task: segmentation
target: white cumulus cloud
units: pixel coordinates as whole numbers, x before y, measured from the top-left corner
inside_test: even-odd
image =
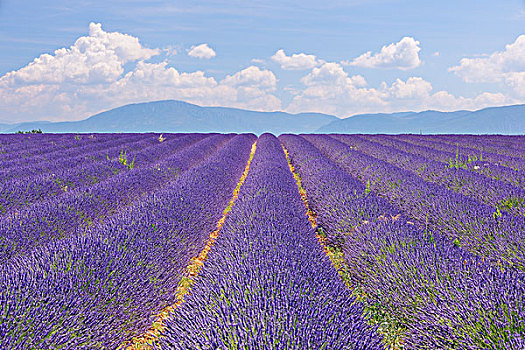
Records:
[[[188,54],[189,56],[201,59],[210,59],[216,56],[216,52],[210,47],[205,43],[204,43],[197,46],[192,46],[190,50],[188,50]]]
[[[521,72],[514,72],[506,74],[505,79],[505,84],[512,88],[519,96],[525,97],[525,71]]]
[[[459,65],[449,68],[449,71],[453,72],[466,82],[471,83],[483,82],[490,83],[501,82],[512,88],[519,95],[525,97],[525,35],[520,35],[514,43],[506,45],[504,50],[495,52],[485,57],[471,58],[462,58]]]
[[[310,111],[333,114],[340,116],[345,116],[350,115],[359,111],[369,111],[369,107],[376,108],[380,106],[386,106],[379,93],[374,89],[366,88],[366,80],[361,75],[350,76],[345,72],[340,64],[332,62],[325,63],[321,66],[313,69],[310,73],[301,79],[305,87],[302,91],[298,91],[287,108],[288,111],[293,113]]]
[[[149,49],[142,46],[137,38],[121,33],[109,33],[102,30],[101,24],[89,23],[89,36],[81,37],[69,48],[62,48],[55,51],[53,55],[49,54],[42,54],[26,66],[16,71],[10,72],[0,78],[0,84],[13,83],[11,84],[60,83],[68,82],[82,84],[112,81],[123,73],[125,63],[141,59],[148,59],[160,53],[158,49]]]
[[[276,90],[277,80],[273,72],[255,66],[251,66],[232,75],[229,75],[220,82],[219,89],[234,96],[235,103],[230,103],[230,105],[241,108],[255,109],[260,110],[277,110],[281,109],[281,103],[280,99],[270,93]],[[242,102],[249,101],[249,103]]]
[[[338,63],[328,62],[317,68],[314,68],[311,73],[300,80],[307,86],[321,86],[327,85],[340,86],[344,85],[348,86],[361,87],[367,85],[365,78],[359,75],[349,76]]]
[[[342,64],[368,68],[394,68],[404,70],[415,68],[422,64],[419,55],[420,48],[419,46],[420,42],[411,37],[404,37],[398,42],[382,47],[380,52],[373,54],[370,50],[351,61],[343,61]]]
[[[272,60],[280,64],[281,68],[285,70],[306,70],[318,66],[320,62],[318,61],[316,56],[308,54],[301,53],[297,54],[293,54],[290,56],[286,55],[283,49],[279,49],[271,58]]]
[[[386,83],[382,83],[382,90],[388,91],[391,96],[397,99],[419,99],[424,98],[428,96],[432,90],[432,86],[430,82],[426,81],[420,77],[411,77],[404,81],[398,78],[389,88]]]
[[[222,80],[208,75],[202,70],[184,72],[169,63],[170,50],[145,47],[137,37],[122,33],[104,31],[100,24],[90,23],[88,35],[79,37],[72,45],[38,57],[19,69],[0,76],[0,119],[16,122],[35,120],[78,120],[98,112],[126,104],[156,100],[176,99],[207,106],[235,107],[263,111],[283,110],[279,96],[287,91],[292,101],[284,108],[290,112],[314,111],[344,116],[360,113],[434,109],[447,111],[461,109],[471,109],[525,102],[525,75],[523,49],[524,35],[504,50],[485,57],[464,60],[452,71],[470,81],[491,81],[506,85],[519,95],[511,96],[498,92],[484,92],[472,97],[457,96],[447,91],[436,91],[430,82],[420,77],[414,76],[370,86],[362,75],[347,73],[340,63],[324,61],[313,55],[301,54],[286,55],[284,50],[278,50],[271,60],[279,63],[283,69],[310,69],[300,80],[279,88],[279,78],[269,69],[251,65],[239,71],[229,72]],[[380,53],[368,55],[374,66],[395,67],[404,69],[418,62],[419,43],[409,37],[383,48]],[[190,49],[203,52],[202,45],[211,50],[205,43]],[[406,57],[412,47],[412,61]],[[478,69],[489,72],[488,76],[479,73]]]
[[[231,74],[221,81],[207,75],[202,71],[182,72],[169,65],[167,60],[155,63],[147,62],[152,56],[168,55],[162,50],[145,48],[136,37],[116,32],[105,32],[100,24],[91,23],[89,27],[89,35],[80,37],[71,47],[57,50],[51,54],[43,54],[30,63],[18,70],[10,72],[0,77],[0,118],[14,122],[34,120],[78,120],[98,112],[125,104],[164,99],[178,99],[197,104],[235,107],[266,111],[281,109],[281,102],[273,93],[276,89],[277,79],[271,71],[253,66]]]
[[[361,113],[395,112],[408,110],[419,111],[430,109],[445,111],[451,111],[461,109],[478,109],[490,106],[496,106],[514,103],[517,101],[501,93],[490,93],[486,92],[473,97],[455,96],[446,91],[434,91],[431,83],[420,77],[410,77],[405,80],[397,79],[390,84],[383,82],[376,88],[368,87],[365,80],[362,76],[350,76],[339,63],[324,63],[321,67],[315,68],[300,81],[304,84],[304,89],[296,91],[287,111],[294,113],[312,111],[337,115],[343,117]]]
[[[221,81],[222,84],[230,86],[248,86],[261,88],[268,89],[273,91],[276,87],[277,79],[271,71],[267,70],[263,70],[256,66],[251,66],[247,68],[236,73],[232,75],[229,75]]]

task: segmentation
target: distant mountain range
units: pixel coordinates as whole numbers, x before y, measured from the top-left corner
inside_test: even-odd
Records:
[[[316,113],[307,113],[291,114],[283,112],[260,112],[221,107],[203,107],[180,101],[169,100],[127,105],[94,115],[84,120],[71,122],[31,122],[16,124],[0,123],[0,132],[11,132],[41,129],[45,132],[56,133],[70,132],[75,133],[110,132],[205,132],[238,133],[251,132],[257,134],[268,132],[275,134],[288,133],[376,133],[394,134],[399,133],[420,133],[431,134],[454,133],[489,134],[525,134],[525,105],[519,105],[488,108],[476,111],[439,112],[435,111],[393,113],[389,114],[363,114],[341,119],[331,115]]]
[[[283,112],[258,112],[232,108],[216,107],[203,107],[180,101],[169,100],[127,105],[94,115],[84,120],[71,122],[58,122],[54,123],[44,122],[23,123],[16,125],[4,126],[4,132],[14,132],[21,130],[41,129],[45,132],[57,133],[66,132],[84,132],[88,133],[97,132],[199,132],[242,133],[249,132],[257,134],[268,132],[279,134],[287,132],[302,133],[314,132],[320,127],[338,119],[334,116],[316,113],[309,113],[291,114]]]
[[[339,119],[321,127],[316,131],[322,133],[382,133],[386,134],[407,133],[441,134],[445,133],[452,134],[457,133],[480,134],[525,134],[525,105],[512,105],[514,106],[493,107],[475,111],[440,112],[436,111],[410,112],[387,114],[369,114],[357,115],[343,119]]]

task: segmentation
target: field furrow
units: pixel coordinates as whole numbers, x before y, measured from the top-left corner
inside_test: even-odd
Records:
[[[244,183],[249,172],[250,168],[257,146],[257,141],[252,146],[249,158],[243,173],[233,192],[232,197],[223,212],[222,216],[217,223],[215,230],[211,232],[205,246],[196,257],[192,258],[190,263],[185,269],[176,289],[173,293],[176,297],[175,303],[166,307],[159,313],[151,327],[145,333],[138,336],[129,341],[124,342],[119,348],[131,350],[134,349],[148,349],[156,345],[166,330],[166,321],[172,311],[181,306],[184,301],[184,297],[191,292],[191,288],[203,267],[208,255],[219,235],[226,219],[237,199],[241,188]]]
[[[226,135],[218,135],[209,137],[211,143],[205,139],[187,148],[180,149],[176,144],[170,152],[162,152],[152,155],[150,165],[143,168],[121,173],[84,191],[72,191],[65,195],[35,204],[6,216],[0,219],[0,230],[5,233],[0,239],[0,255],[4,261],[31,250],[37,244],[44,244],[50,240],[59,239],[78,234],[83,232],[95,223],[118,211],[123,207],[141,199],[144,195],[154,192],[204,160],[213,152],[231,137]],[[197,134],[193,139],[200,139]]]
[[[278,349],[366,349],[523,350],[525,335],[525,137],[461,135],[310,135],[196,134],[36,134],[0,135],[0,348],[8,350],[29,349],[185,349]]]
[[[224,224],[220,238],[216,243],[184,303],[173,311],[166,323],[166,331],[158,346],[162,349],[284,349],[381,349],[380,338],[372,327],[367,326],[362,316],[362,307],[349,293],[317,241],[315,231],[308,220],[302,200],[280,144],[274,136],[264,135],[259,138],[257,150],[248,176],[236,203]]]
[[[18,178],[3,184],[0,190],[0,213],[4,214],[32,203],[40,201],[50,197],[58,196],[73,190],[84,191],[96,184],[104,181],[121,172],[137,168],[146,167],[158,159],[158,155],[169,155],[172,150],[187,147],[205,137],[188,135],[183,137],[170,139],[161,145],[155,137],[129,144],[110,148],[103,151],[86,154],[76,165],[68,164],[64,166],[57,166],[51,174],[40,174],[32,177]],[[118,155],[118,158],[111,159],[107,154]]]
[[[317,230],[325,237],[329,248],[344,259],[341,268],[342,276],[354,293],[365,306],[369,323],[378,325],[387,347],[414,349],[452,349],[497,348],[503,343],[510,349],[518,349],[525,335],[520,325],[523,319],[523,303],[525,292],[523,286],[524,276],[516,271],[495,269],[492,264],[458,247],[447,237],[416,225],[387,201],[379,197],[365,185],[351,176],[313,145],[299,136],[283,135],[279,137],[289,152],[291,161],[300,177],[319,225]],[[495,329],[491,326],[497,320],[502,327]]]
[[[468,197],[446,189],[439,185],[424,181],[417,175],[362,153],[343,143],[328,136],[306,135],[305,138],[310,141],[324,153],[329,159],[337,163],[342,169],[358,179],[371,190],[386,198],[408,216],[413,218],[423,225],[431,226],[432,230],[441,232],[449,237],[457,246],[472,252],[498,265],[525,270],[525,241],[521,233],[525,230],[525,222],[523,217],[517,217],[504,213],[495,212],[493,207],[478,202]]]
[[[97,224],[85,234],[73,236],[38,247],[22,259],[17,259],[1,266],[1,310],[9,310],[2,324],[2,345],[7,348],[25,348],[114,349],[127,340],[146,331],[154,320],[150,317],[176,302],[175,291],[189,261],[201,251],[228,203],[247,162],[255,136],[241,135],[233,138],[203,163],[182,174],[168,186],[151,194],[132,206]]]
[[[391,164],[395,167],[410,171],[428,182],[437,183],[447,189],[457,192],[493,207],[495,211],[506,211],[514,215],[525,216],[525,190],[520,188],[467,170],[460,167],[450,166],[402,151],[396,148],[384,146],[376,142],[365,140],[355,136],[339,135],[334,138],[353,147],[363,153]]]

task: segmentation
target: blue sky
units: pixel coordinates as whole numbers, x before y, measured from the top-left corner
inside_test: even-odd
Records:
[[[525,2],[520,0],[497,1],[444,1],[436,2],[381,0],[361,1],[132,1],[84,1],[79,5],[71,1],[52,1],[0,0],[0,121],[11,122],[34,120],[77,120],[100,111],[128,103],[164,99],[179,99],[203,105],[219,105],[261,110],[282,110],[291,112],[316,111],[344,117],[360,113],[434,109],[442,110],[477,109],[489,106],[525,103]]]

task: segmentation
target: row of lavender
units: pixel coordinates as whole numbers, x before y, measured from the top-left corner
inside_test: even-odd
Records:
[[[458,244],[452,237],[463,237],[465,233],[458,233],[453,229],[468,225],[473,241],[486,235],[484,229],[495,229],[488,220],[480,220],[474,225],[476,218],[470,215],[482,214],[483,208],[468,198],[451,192],[434,184],[426,183],[415,175],[357,151],[353,148],[329,136],[299,136],[286,135],[279,137],[290,153],[294,165],[301,176],[313,209],[317,213],[320,233],[327,235],[333,250],[343,255],[345,260],[344,278],[366,306],[370,322],[377,324],[388,344],[407,348],[474,349],[522,349],[525,345],[525,277],[522,272],[506,265],[498,267],[498,260],[481,258],[475,244]],[[423,214],[429,209],[434,224],[431,228],[425,224],[426,218]],[[447,222],[446,215],[458,210],[463,213]],[[381,183],[371,187],[371,182]],[[515,233],[515,239],[522,235]]]
[[[472,179],[472,175],[440,168],[437,163],[414,156],[409,147],[395,151],[388,142],[415,144],[422,141],[346,136],[280,136],[303,181],[313,210],[318,214],[318,230],[311,229],[278,139],[266,134],[259,139],[257,151],[247,179],[199,278],[186,302],[172,313],[159,348],[276,348],[329,348],[356,349],[381,348],[380,341],[412,348],[472,349],[483,348],[523,349],[525,329],[522,218],[478,200],[434,176],[422,177],[425,173],[418,170],[429,164],[444,177]],[[148,329],[154,315],[177,299],[174,291],[192,257],[198,254],[224,209],[247,161],[254,135],[172,135],[162,142],[147,135],[124,135],[132,138],[113,145],[111,138],[106,145],[115,151],[126,144],[138,161],[136,167],[101,176],[96,184],[78,180],[82,169],[92,169],[85,162],[64,172],[73,189],[56,193],[42,192],[41,198],[12,206],[0,220],[1,273],[0,282],[0,342],[4,348],[113,348]],[[314,235],[327,236],[331,251],[345,259],[344,279],[351,289],[346,289]],[[52,146],[48,152],[35,152],[36,164],[61,158]],[[85,151],[100,154],[105,149],[86,144]],[[0,146],[16,148],[16,137],[4,143],[0,137]],[[46,179],[29,176],[25,178],[43,186]],[[499,186],[490,179],[474,173],[475,179]],[[29,160],[31,147],[22,148]],[[7,171],[16,170],[11,158]]]
[[[499,221],[513,222],[513,225],[501,225],[500,229],[496,231],[498,236],[508,236],[507,247],[507,255],[514,256],[513,260],[523,269],[522,255],[518,252],[523,250],[523,238],[520,237],[525,228],[523,217],[525,213],[525,189],[523,188],[525,173],[505,166],[498,165],[495,158],[492,163],[487,160],[472,162],[466,168],[444,166],[446,153],[433,148],[421,146],[415,143],[425,142],[411,135],[412,143],[401,141],[399,136],[394,137],[374,136],[366,137],[373,142],[368,142],[357,136],[341,136],[333,136],[348,144],[352,144],[362,152],[418,175],[425,181],[439,184],[448,189],[465,195],[494,209],[493,217]],[[427,136],[426,139],[430,139],[435,143],[439,143],[440,137],[431,138]],[[464,137],[456,137],[459,143],[463,142]],[[480,142],[477,147],[482,148],[483,146]],[[477,137],[481,143],[483,138]],[[521,164],[525,164],[525,160],[521,160]],[[426,185],[421,180],[422,186]]]
[[[426,181],[415,173],[364,153],[373,153],[373,147],[369,150],[364,146],[360,150],[336,139],[348,140],[348,136],[331,137],[327,136],[311,135],[305,137],[326,153],[329,158],[340,163],[344,170],[367,185],[369,190],[374,190],[408,215],[431,228],[448,236],[455,244],[475,253],[499,265],[507,265],[520,270],[525,270],[525,244],[522,233],[525,229],[525,222],[523,216],[516,216],[504,211],[499,211],[494,205],[490,205],[436,183]],[[383,150],[385,157],[396,158],[396,149]],[[469,178],[466,173],[462,178]]]
[[[523,136],[516,136],[512,137],[504,136],[487,136],[467,135],[459,137],[456,135],[430,136],[401,135],[397,137],[415,142],[422,142],[429,145],[446,150],[457,150],[459,146],[463,153],[468,153],[481,155],[483,154],[491,160],[498,159],[503,163],[508,160],[512,166],[513,158],[525,158],[523,151],[525,150]]]
[[[143,167],[149,165],[156,154],[164,154],[169,153],[171,149],[175,149],[185,142],[189,136],[183,137],[176,135],[161,145],[155,137],[142,137],[137,140],[133,139],[119,138],[109,143],[104,142],[91,149],[80,148],[81,153],[76,156],[70,157],[64,154],[63,158],[45,161],[45,167],[38,162],[33,165],[28,165],[38,174],[32,175],[33,171],[25,167],[16,167],[11,170],[5,170],[4,182],[0,191],[0,212],[5,213],[32,203],[82,187],[88,187],[102,181],[127,169]]]
[[[91,186],[80,187],[59,196],[54,196],[25,207],[0,218],[0,231],[5,233],[0,237],[0,255],[5,261],[13,257],[31,250],[34,246],[56,238],[63,238],[73,234],[81,233],[98,221],[102,221],[106,217],[147,194],[155,191],[167,183],[176,179],[180,173],[204,160],[208,155],[233,136],[219,135],[205,137],[201,135],[185,135],[179,139],[175,139],[172,143],[167,142],[144,151],[142,159],[145,165],[129,171],[125,171]]]
[[[413,154],[422,157],[422,160],[429,159],[438,162],[445,163],[449,169],[457,169],[461,173],[466,170],[476,173],[482,174],[490,178],[505,182],[525,190],[525,172],[521,170],[517,170],[500,164],[497,162],[490,162],[485,158],[484,160],[482,153],[476,154],[469,153],[463,148],[456,147],[456,153],[444,151],[431,147],[431,145],[425,146],[411,142],[408,139],[404,140],[397,137],[387,136],[367,135],[366,139],[370,140],[406,153]]]
[[[279,141],[273,135],[265,134],[259,138],[256,152],[247,179],[215,245],[190,295],[181,307],[175,309],[167,323],[167,329],[157,348],[165,349],[382,349],[381,338],[364,320],[362,306],[351,294],[339,277],[316,238],[315,231],[310,224],[296,184],[290,171]]]
[[[486,148],[491,138],[480,138],[477,143],[472,141],[468,142],[462,137],[457,137],[455,142],[439,136],[428,136],[398,135],[396,136],[370,136],[378,140],[388,139],[400,141],[409,145],[412,149],[427,154],[426,156],[435,160],[449,163],[449,167],[461,168],[468,169],[479,173],[483,173],[487,176],[510,182],[519,184],[524,175],[525,167],[524,151],[525,150],[507,145],[494,148],[494,146]]]
[[[74,147],[80,147],[116,139],[139,136],[135,134],[108,134],[86,135],[82,136],[69,134],[61,134],[57,135],[51,134],[36,134],[34,135],[0,135],[0,159],[2,162],[20,159],[27,159],[40,156],[61,150],[66,151]]]
[[[40,243],[23,252],[11,253],[8,261],[0,266],[0,309],[4,310],[0,327],[2,348],[68,348],[83,349],[104,348],[113,349],[133,336],[143,333],[151,324],[153,316],[175,300],[174,291],[191,257],[199,252],[228,202],[247,161],[250,147],[256,138],[252,135],[219,135],[204,137],[190,134],[201,140],[187,140],[186,145],[158,159],[155,166],[128,172],[129,178],[107,183],[89,198],[93,205],[81,200],[68,202],[84,212],[96,208],[108,215],[105,204],[121,193],[134,192],[126,205],[116,207],[111,215],[80,230],[74,228],[79,222],[70,210],[60,224],[54,223],[57,228],[67,224],[62,236],[55,235],[46,228],[35,227],[34,238]],[[158,171],[171,168],[177,169],[177,176],[164,176]],[[30,242],[20,235],[11,239],[26,240],[18,245],[23,248]],[[55,212],[46,215],[51,218],[60,214],[62,206]],[[29,235],[28,225],[20,225]],[[11,231],[2,229],[3,234]]]
[[[39,143],[39,139],[30,139],[26,141],[29,143],[34,143],[36,148],[29,151],[15,150],[6,154],[10,159],[0,159],[2,182],[16,178],[48,172],[63,164],[71,164],[76,161],[83,160],[93,151],[104,151],[113,146],[124,145],[135,140],[144,139],[144,135],[124,134],[126,135],[99,136],[92,138],[82,138],[78,139],[73,135],[67,135],[67,139],[64,135],[54,135],[57,141],[50,141],[54,144],[50,147],[38,147]],[[110,154],[106,152],[104,156],[100,155],[101,159]],[[153,140],[156,139],[152,134],[149,138]]]
[[[356,150],[391,164],[396,167],[409,171],[419,176],[425,181],[439,184],[448,189],[465,195],[495,208],[495,215],[499,215],[499,211],[505,211],[518,216],[523,216],[525,212],[525,189],[520,187],[479,174],[460,167],[450,167],[440,162],[427,158],[427,154],[438,153],[431,150],[421,150],[419,146],[410,145],[404,142],[376,137],[370,137],[370,141],[355,135],[335,135],[334,138],[352,146]],[[518,172],[501,166],[510,172],[518,174]]]

